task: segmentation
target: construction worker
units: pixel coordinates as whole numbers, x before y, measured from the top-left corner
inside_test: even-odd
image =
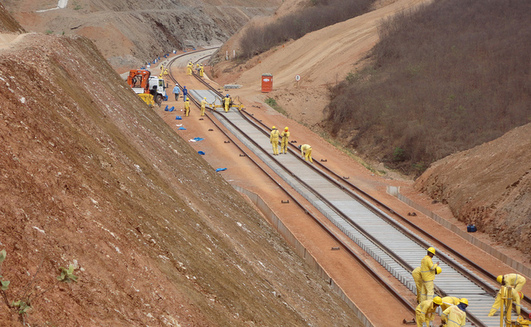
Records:
[[[460,303],[460,299],[456,297],[447,296],[442,298],[441,311],[443,312],[448,308],[453,305],[457,305]]]
[[[176,84],[172,91],[175,95],[175,100],[177,101],[179,96],[180,90],[180,89],[177,84]]]
[[[182,89],[183,95],[183,101],[185,101],[186,103],[188,92],[188,91],[186,87],[187,86],[183,86],[183,91]]]
[[[421,274],[421,267],[417,267],[412,271],[412,275],[415,282],[417,294],[417,303],[421,303],[421,295],[423,282]],[[442,271],[441,267],[437,267],[435,273],[439,275]],[[446,298],[443,298],[443,302],[444,300]],[[457,300],[459,299],[455,298],[453,298]]]
[[[302,156],[307,160],[313,163],[313,161],[311,155],[312,151],[312,147],[311,146],[307,144],[302,144],[304,145],[300,145],[299,148],[301,151],[301,156]]]
[[[232,101],[232,99],[231,99],[229,94],[228,93],[224,99],[224,108],[225,112],[228,112],[230,108]]]
[[[187,75],[192,75],[193,65],[191,61],[190,61],[187,66]]]
[[[468,305],[468,301],[466,298],[462,298],[459,300],[459,304],[451,306],[444,310],[441,316],[441,320],[444,327],[460,327],[465,326],[466,322],[466,309]]]
[[[185,116],[188,117],[190,112],[190,100],[188,99],[184,102],[184,106]]]
[[[281,153],[282,153],[286,154],[287,152],[288,141],[290,134],[288,127],[285,127],[284,131],[281,134]]]
[[[427,254],[421,261],[421,274],[423,283],[422,284],[421,298],[421,302],[425,300],[433,299],[434,293],[434,281],[436,272],[436,268],[440,265],[438,261],[435,265],[432,261],[432,258],[435,254],[436,250],[432,247],[427,248]]]
[[[489,313],[488,316],[492,316],[500,309],[501,303],[504,299],[508,299],[512,300],[512,305],[514,305],[516,313],[520,316],[521,310],[521,306],[520,304],[524,294],[511,287],[502,286],[497,295]]]
[[[204,67],[202,63],[200,66],[199,73],[200,77],[204,77]]]
[[[434,315],[437,308],[442,304],[442,299],[437,296],[432,299],[421,302],[416,308],[415,312],[416,314],[415,319],[418,327],[423,327],[424,323],[426,323],[426,326],[429,327],[431,321],[433,325]]]
[[[206,105],[207,103],[206,98],[205,96],[201,102],[201,116],[204,116],[205,114]]]
[[[272,129],[270,135],[270,143],[272,144],[273,152],[274,155],[278,155],[278,150],[279,136],[279,132],[276,127],[277,126],[272,126]]]
[[[520,292],[525,284],[526,284],[526,278],[521,275],[514,273],[510,273],[512,274],[500,275],[497,278],[497,280],[501,285],[513,287],[516,291]]]

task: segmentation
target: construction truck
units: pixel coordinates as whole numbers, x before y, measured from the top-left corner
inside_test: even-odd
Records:
[[[163,100],[167,98],[166,91],[167,86],[164,81],[164,80],[156,76],[151,76],[150,70],[138,69],[131,70],[127,79],[127,82],[131,87],[135,93],[139,94],[144,101],[149,105],[153,105],[153,102],[160,106]]]

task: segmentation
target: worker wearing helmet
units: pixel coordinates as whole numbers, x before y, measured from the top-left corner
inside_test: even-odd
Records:
[[[433,325],[434,315],[437,308],[442,304],[442,299],[437,296],[432,299],[426,300],[420,303],[416,308],[415,312],[416,314],[415,319],[418,327],[423,327],[424,323],[426,323],[426,326],[429,326],[431,321]]]
[[[200,77],[204,77],[204,67],[202,63],[200,66],[199,73]]]
[[[282,153],[286,154],[287,152],[288,141],[290,134],[288,127],[285,127],[284,131],[281,134],[281,153]]]
[[[186,101],[187,99],[188,93],[188,91],[186,87],[187,86],[183,86],[182,92],[183,94],[183,101]]]
[[[192,75],[193,65],[194,64],[190,61],[187,66],[187,75]]]
[[[272,126],[272,128],[270,136],[270,143],[272,144],[273,152],[274,155],[278,155],[279,154],[278,152],[279,134],[280,134],[276,127],[277,126]]]
[[[434,281],[436,272],[436,268],[439,266],[439,262],[433,263],[432,259],[435,254],[435,250],[432,246],[427,249],[427,254],[421,261],[421,274],[423,283],[422,286],[421,297],[421,301],[432,299],[434,295]]]
[[[515,288],[518,292],[522,291],[523,286],[526,284],[526,278],[521,275],[514,273],[510,273],[512,274],[500,275],[497,278],[498,283],[499,283],[505,286],[509,286]]]
[[[205,114],[206,105],[207,103],[206,98],[205,96],[201,102],[201,116],[204,116]]]
[[[311,146],[307,144],[302,144],[304,145],[300,145],[299,148],[301,151],[301,156],[303,156],[305,160],[312,162],[313,162],[311,155],[312,151],[312,147]]]
[[[224,108],[225,112],[228,112],[230,108],[232,101],[232,99],[231,99],[229,94],[228,93],[224,99]]]
[[[466,322],[466,309],[468,305],[468,300],[465,298],[461,298],[458,305],[453,305],[444,310],[441,316],[441,320],[443,324],[443,326],[448,327],[460,327],[465,326]]]
[[[412,272],[412,276],[414,280],[416,286],[417,296],[417,303],[421,303],[421,294],[423,282],[421,274],[421,267],[416,267]],[[435,272],[436,274],[440,274],[443,270],[439,267],[436,267],[436,271]],[[459,300],[456,298],[455,298],[455,299]]]
[[[457,305],[460,303],[460,299],[456,297],[447,296],[442,298],[441,311],[443,311],[443,312],[448,308],[453,305]]]
[[[187,99],[184,104],[184,106],[185,116],[188,117],[190,112],[190,103],[189,99]]]
[[[520,303],[523,298],[523,293],[518,291],[514,288],[502,286],[500,290],[497,294],[494,304],[492,306],[488,316],[493,316],[500,308],[502,300],[508,298],[512,300],[511,307],[514,305],[515,311],[519,316],[521,312],[521,307]]]

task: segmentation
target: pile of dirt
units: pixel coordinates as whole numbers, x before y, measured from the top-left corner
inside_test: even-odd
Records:
[[[0,32],[10,32],[19,33],[24,32],[24,30],[20,24],[11,15],[7,13],[3,4],[0,4]]]
[[[3,224],[0,230],[0,249],[7,249],[7,258],[1,265],[2,279],[11,281],[0,311],[0,325],[17,326],[24,319],[29,325],[182,326],[229,326],[324,325],[359,326],[348,307],[289,247],[252,207],[152,110],[141,101],[120,78],[88,39],[80,37],[66,37],[25,34],[0,48],[0,136],[0,213]],[[58,283],[59,267],[71,267],[78,280],[75,284]],[[31,310],[20,316],[10,303],[20,301],[31,304]]]
[[[495,140],[465,151],[454,154],[434,163],[415,183],[416,189],[430,195],[433,199],[448,204],[456,218],[468,224],[475,224],[479,230],[490,234],[493,239],[504,245],[516,248],[529,255],[524,259],[530,262],[531,256],[531,123],[520,127],[516,128]]]

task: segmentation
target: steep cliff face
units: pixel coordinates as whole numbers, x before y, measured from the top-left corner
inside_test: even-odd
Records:
[[[7,250],[7,258],[1,265],[2,279],[11,282],[0,305],[0,326],[21,326],[22,319],[31,326],[278,326],[279,322],[291,326],[314,325],[359,326],[348,307],[289,247],[250,205],[151,109],[142,102],[119,77],[92,43],[84,37],[50,36],[32,33],[10,38],[0,38],[0,162],[0,250]],[[75,283],[59,283],[60,268],[71,266],[79,280]],[[10,303],[19,300],[32,306],[23,317]]]
[[[3,4],[0,4],[0,32],[10,32],[17,33],[24,32],[24,30],[20,24],[7,12]]]
[[[225,0],[221,1],[136,1],[84,0],[70,1],[67,8],[42,12],[37,11],[57,6],[57,1],[46,1],[24,0],[22,1],[7,1],[6,6],[26,30],[50,34],[76,34],[85,36],[92,40],[114,67],[142,65],[158,56],[168,53],[175,49],[206,46],[220,44],[226,40],[253,17],[272,14],[280,4],[282,0],[252,1]]]
[[[469,150],[451,155],[433,164],[416,182],[416,188],[420,191],[425,192],[435,199],[448,204],[457,218],[469,224],[475,224],[479,230],[490,234],[497,241],[508,246],[515,247],[525,253],[531,254],[531,123],[508,132],[502,137]],[[527,262],[531,259],[531,255],[527,258]]]

